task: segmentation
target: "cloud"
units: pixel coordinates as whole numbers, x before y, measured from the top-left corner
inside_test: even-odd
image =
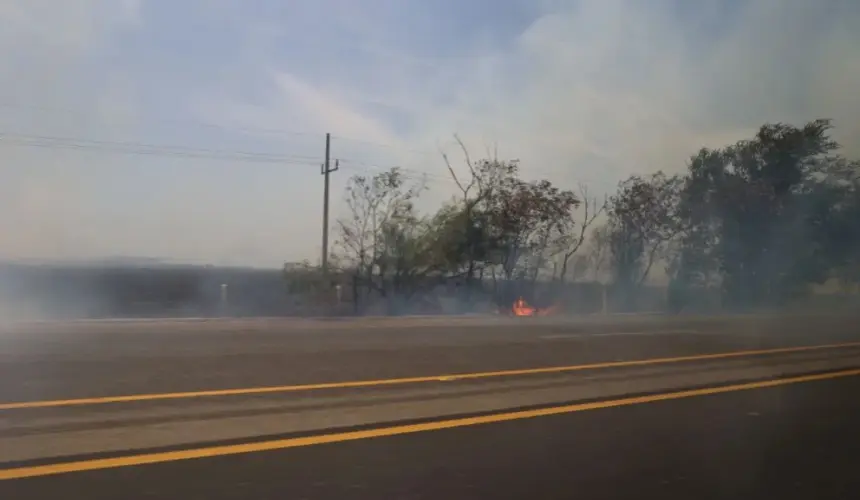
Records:
[[[639,2],[624,0],[548,2],[515,32],[496,33],[478,18],[475,24],[480,37],[459,37],[461,57],[447,53],[435,57],[414,46],[408,32],[422,33],[434,26],[443,38],[447,19],[455,14],[403,13],[397,21],[386,15],[381,22],[350,12],[344,14],[354,31],[369,33],[361,58],[343,63],[352,76],[343,83],[333,80],[318,82],[317,71],[306,72],[304,81],[323,86],[331,97],[328,105],[317,99],[319,114],[376,117],[373,128],[356,131],[346,120],[338,121],[347,135],[363,138],[382,135],[377,122],[387,120],[393,144],[429,149],[458,131],[480,155],[487,144],[498,144],[503,154],[523,160],[524,167],[535,175],[550,175],[560,182],[588,181],[605,190],[630,173],[657,170],[682,171],[687,157],[702,146],[718,146],[743,138],[765,121],[801,122],[822,116],[835,119],[837,135],[850,155],[860,152],[860,105],[857,94],[860,37],[852,27],[860,18],[860,8],[846,1],[819,2],[760,0],[741,2],[699,2],[695,8],[677,1]],[[418,168],[439,168],[438,159],[411,158]],[[303,75],[294,72],[295,85]],[[368,80],[387,84],[360,84]]]
[[[126,109],[126,119],[133,118],[135,105],[120,84],[121,77],[109,70],[93,72],[89,64],[108,53],[110,45],[105,43],[119,30],[131,29],[137,22],[137,3],[132,1],[115,2],[95,0],[57,3],[45,0],[5,2],[0,7],[0,48],[7,57],[0,74],[0,172],[3,180],[0,189],[0,231],[4,236],[0,249],[0,257],[84,256],[102,250],[95,241],[115,240],[115,235],[95,234],[90,220],[97,221],[105,212],[91,192],[92,181],[111,178],[105,165],[93,164],[92,159],[53,150],[39,140],[31,140],[37,147],[23,147],[10,135],[90,135],[107,141],[118,136],[102,119],[105,113],[113,115],[121,108]],[[78,113],[56,113],[67,108],[86,110]]]
[[[288,73],[279,73],[275,78],[280,89],[288,98],[291,105],[301,108],[299,113],[316,122],[307,124],[314,128],[327,130],[336,129],[342,134],[352,137],[360,137],[367,140],[389,143],[397,140],[396,136],[388,131],[385,126],[379,123],[370,116],[365,115],[342,104],[335,98],[330,96]]]
[[[333,154],[343,167],[333,178],[333,214],[343,209],[337,201],[347,176],[393,165],[431,173],[427,208],[452,193],[437,148],[456,154],[451,133],[459,132],[477,157],[496,145],[501,156],[520,159],[527,175],[572,185],[582,180],[605,192],[628,174],[658,170],[681,171],[688,157],[702,146],[720,146],[747,136],[765,121],[801,122],[820,117],[833,118],[846,153],[860,157],[860,5],[850,0],[747,0],[684,2],[680,0],[478,1],[304,0],[286,3],[275,0],[202,2],[193,0],[172,6],[159,2],[120,3],[94,0],[62,3],[31,0],[0,5],[0,48],[15,56],[0,74],[0,95],[25,106],[1,115],[2,130],[280,154],[290,159],[281,165],[0,147],[3,176],[0,229],[11,232],[23,220],[51,230],[21,232],[14,243],[0,243],[0,256],[27,254],[75,256],[129,254],[202,260],[275,264],[282,259],[314,258],[318,251],[321,180],[318,172],[324,131],[334,133]],[[33,106],[82,109],[84,115],[34,111]]]

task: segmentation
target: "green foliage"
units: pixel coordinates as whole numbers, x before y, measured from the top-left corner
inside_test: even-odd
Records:
[[[409,296],[442,279],[460,277],[468,281],[475,280],[487,270],[505,280],[528,278],[536,280],[538,272],[551,258],[553,246],[573,228],[571,213],[581,203],[572,191],[562,190],[545,180],[528,182],[519,178],[518,165],[515,161],[482,160],[469,164],[471,179],[467,182],[454,176],[463,196],[443,206],[432,216],[418,216],[413,203],[421,191],[419,186],[406,187],[399,171],[395,169],[372,177],[356,176],[349,181],[345,197],[352,216],[339,220],[340,237],[339,247],[353,271],[383,295]]]
[[[569,261],[591,234],[586,253],[570,260],[581,277],[589,265],[596,279],[600,268],[609,267],[617,290],[633,294],[649,277],[656,263],[663,263],[670,278],[670,300],[680,310],[698,290],[721,287],[724,305],[741,308],[777,305],[807,292],[811,285],[835,277],[847,284],[860,284],[860,163],[839,157],[828,120],[816,120],[799,127],[782,124],[764,124],[753,137],[719,149],[703,149],[690,158],[685,175],[654,174],[627,178],[602,206],[588,196],[583,185],[577,195],[546,180],[523,181],[518,162],[493,159],[472,160],[461,142],[468,174],[460,177],[445,156],[451,177],[461,193],[430,216],[417,214],[414,203],[424,188],[419,182],[410,186],[398,168],[370,177],[352,177],[345,196],[352,216],[339,221],[341,256],[352,270],[385,295],[391,293],[409,296],[426,284],[452,278],[481,283],[491,276],[498,296],[510,293],[510,285],[536,281],[541,272],[556,265],[562,272],[553,275],[564,281]],[[605,210],[608,222],[589,232],[589,225]]]
[[[673,262],[673,277],[678,287],[698,287],[716,278],[722,287],[724,305],[736,308],[777,305],[807,292],[810,284],[823,282],[835,273],[842,275],[858,249],[857,182],[850,179],[857,166],[835,155],[838,146],[829,136],[831,125],[828,120],[815,120],[801,127],[782,124],[765,124],[754,137],[719,150],[702,150],[692,158],[679,212],[686,227]]]
[[[684,181],[680,176],[667,176],[660,171],[647,177],[633,176],[620,184],[617,193],[610,198],[608,214],[609,218],[609,244],[612,257],[612,267],[614,275],[614,281],[626,290],[639,286],[647,279],[654,263],[667,249],[669,244],[683,229],[684,223],[679,213]]]

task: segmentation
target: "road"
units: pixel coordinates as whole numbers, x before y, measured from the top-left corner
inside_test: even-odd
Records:
[[[860,332],[853,317],[779,318],[626,318],[572,321],[465,320],[448,322],[399,320],[343,323],[264,321],[100,323],[7,326],[0,335],[0,380],[16,382],[0,384],[0,498],[51,498],[73,487],[93,498],[306,498],[568,498],[574,490],[588,493],[585,498],[616,498],[649,493],[725,498],[784,488],[789,493],[819,491],[814,498],[835,498],[859,463],[845,451],[860,441],[850,422],[860,416],[856,395],[860,354]],[[789,487],[778,481],[782,470],[799,485]],[[804,447],[780,444],[790,438]]]
[[[467,427],[239,455],[170,462],[0,482],[0,496],[7,498],[46,499],[67,497],[70,493],[91,499],[132,499],[173,498],[218,500],[237,499],[352,499],[601,498],[727,499],[742,498],[852,499],[860,488],[857,423],[860,418],[860,378],[855,377],[573,413]]]
[[[700,319],[696,318],[585,320],[571,322],[509,321],[465,321],[412,323],[393,321],[373,325],[279,320],[275,321],[83,323],[35,326],[0,331],[0,380],[19,380],[15,385],[0,384],[0,401],[31,400],[132,393],[189,391],[214,388],[246,387],[346,380],[375,379],[587,363],[623,359],[636,359],[860,340],[856,318],[824,318]]]

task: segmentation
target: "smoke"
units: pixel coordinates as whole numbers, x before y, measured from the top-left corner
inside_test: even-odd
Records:
[[[744,137],[766,120],[799,123],[815,117],[832,117],[849,156],[859,151],[857,2],[788,0],[682,3],[671,1],[600,0],[573,2],[513,2],[487,9],[480,4],[452,9],[444,3],[405,2],[398,8],[370,10],[342,0],[299,2],[289,10],[267,6],[256,14],[239,2],[165,4],[130,0],[22,0],[0,2],[0,49],[5,54],[0,79],[0,260],[82,260],[116,255],[165,257],[173,261],[274,267],[318,255],[322,132],[332,131],[343,171],[334,176],[332,214],[340,212],[337,195],[348,175],[395,164],[433,174],[431,197],[446,198],[450,191],[436,147],[457,131],[479,156],[488,144],[498,144],[501,157],[520,159],[528,178],[549,176],[561,186],[590,183],[596,193],[610,189],[626,174],[683,170],[686,159],[701,146],[722,146]],[[100,141],[176,144],[202,148],[271,152],[290,156],[290,162],[270,164],[206,161],[160,156],[108,154],[96,147],[63,149],[35,136],[74,137]],[[35,294],[25,282],[0,281],[3,317],[43,317],[103,314],[113,298],[85,285],[56,292],[55,299],[26,301]],[[329,18],[330,36],[309,32],[321,12]],[[28,148],[10,139],[11,132],[32,137]],[[200,117],[221,127],[205,128],[190,125]],[[289,131],[270,135],[250,128],[275,128]],[[188,25],[198,26],[196,37],[187,37]]]
[[[264,315],[275,311],[265,311],[265,301],[247,292],[279,298],[282,284],[278,272],[270,271],[216,269],[197,266],[171,266],[157,263],[107,262],[94,262],[89,265],[48,263],[32,264],[0,264],[0,318],[6,322],[104,318],[211,317],[225,314],[242,315]],[[222,291],[221,284],[233,283],[239,294],[228,303]]]

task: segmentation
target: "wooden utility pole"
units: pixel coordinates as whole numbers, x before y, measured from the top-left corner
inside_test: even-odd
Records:
[[[333,168],[331,165],[330,160],[331,138],[330,133],[326,133],[324,162],[321,168],[321,173],[324,177],[323,214],[321,267],[324,278],[328,279],[328,249],[329,223],[330,173],[337,171],[339,167],[337,159]]]

